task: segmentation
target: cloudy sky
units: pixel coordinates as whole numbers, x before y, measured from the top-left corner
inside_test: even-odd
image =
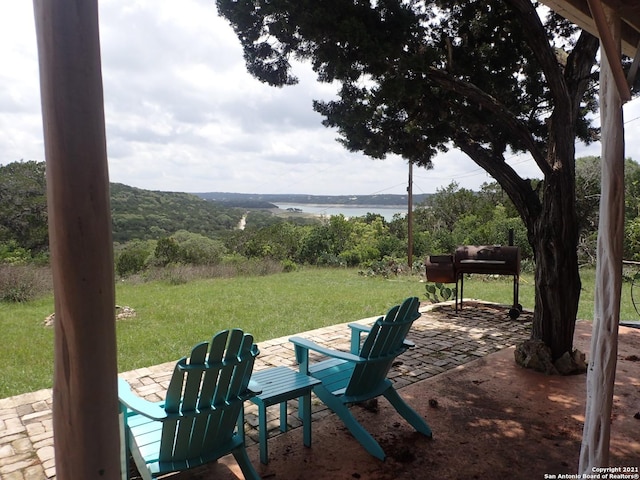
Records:
[[[100,28],[110,181],[152,190],[194,192],[215,191],[254,193],[364,194],[406,193],[408,166],[400,157],[377,161],[345,150],[335,140],[337,133],[320,125],[323,118],[312,110],[312,99],[331,100],[336,87],[318,83],[311,69],[302,64],[297,70],[299,85],[277,89],[262,84],[246,73],[240,46],[230,26],[217,15],[214,0],[100,0]],[[44,160],[36,45],[32,1],[1,1],[0,7],[0,165],[23,160]],[[414,169],[414,193],[431,193],[455,180],[463,187],[475,189],[491,178],[459,152],[450,152],[435,159],[433,170]],[[627,155],[640,162],[640,99],[625,106],[627,126]],[[508,159],[522,175],[539,178],[538,169],[526,155]],[[578,145],[578,155],[599,155],[598,144],[586,148]]]

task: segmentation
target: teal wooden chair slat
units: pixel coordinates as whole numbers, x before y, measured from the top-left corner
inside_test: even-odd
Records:
[[[130,453],[142,478],[148,480],[169,473],[193,468],[232,453],[247,480],[260,478],[247,456],[244,440],[243,402],[261,392],[248,387],[255,359],[259,352],[251,336],[238,329],[221,331],[209,342],[203,342],[194,346],[189,357],[184,357],[176,363],[166,394],[165,402],[149,402],[135,395],[126,381],[119,378],[119,399],[123,418],[125,461],[122,472],[127,475],[129,470],[126,462]]]
[[[350,324],[352,335],[350,352],[337,351],[323,347],[301,337],[289,338],[295,347],[296,359],[300,366],[300,371],[321,381],[312,391],[341,419],[353,435],[369,453],[381,460],[385,460],[385,453],[378,443],[356,419],[349,410],[349,404],[360,403],[383,395],[403,418],[419,432],[428,437],[433,435],[426,421],[406,403],[396,391],[387,376],[395,359],[413,345],[406,337],[414,321],[422,315],[418,312],[419,302],[418,297],[409,297],[401,304],[391,308],[384,317],[378,318],[370,328],[359,324]],[[315,351],[329,358],[315,363],[310,362],[309,351]],[[363,341],[360,340],[363,333],[367,334]]]

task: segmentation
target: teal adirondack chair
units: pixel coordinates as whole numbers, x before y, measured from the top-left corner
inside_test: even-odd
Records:
[[[259,353],[252,336],[239,329],[220,331],[210,342],[203,342],[194,346],[189,358],[185,357],[177,362],[167,391],[165,401],[157,403],[149,402],[135,395],[126,381],[119,378],[119,397],[124,423],[123,478],[128,471],[128,452],[130,452],[143,479],[148,480],[167,473],[189,469],[217,459],[229,453],[233,454],[247,480],[260,478],[247,456],[244,440],[243,402],[258,393],[249,388],[249,383],[255,358]]]
[[[328,349],[300,337],[293,337],[289,340],[295,344],[296,358],[300,366],[300,371],[321,380],[321,384],[315,386],[313,391],[332,411],[338,415],[353,435],[371,455],[384,461],[385,453],[378,443],[356,419],[349,410],[349,404],[363,402],[383,395],[404,419],[418,431],[428,437],[432,437],[431,429],[421,416],[410,407],[397,393],[387,375],[396,357],[414,345],[406,340],[406,336],[415,320],[421,315],[418,311],[419,301],[417,297],[409,297],[401,304],[390,309],[385,317],[378,318],[371,328],[358,324],[352,324],[351,352],[344,352]],[[315,351],[330,358],[310,365],[309,351]],[[360,334],[368,333],[361,346]]]

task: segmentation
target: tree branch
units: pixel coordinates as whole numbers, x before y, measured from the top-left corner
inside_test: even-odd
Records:
[[[487,150],[479,144],[465,132],[460,131],[453,140],[455,145],[495,179],[505,191],[513,203],[521,217],[527,224],[527,231],[532,235],[535,221],[540,214],[542,207],[537,193],[534,189],[529,179],[523,179],[501,157],[501,161],[496,161],[496,154]]]
[[[543,153],[540,149],[536,141],[531,134],[530,130],[501,103],[493,97],[472,84],[462,81],[439,69],[432,67],[429,70],[429,78],[445,89],[465,96],[473,102],[483,107],[488,109],[500,118],[505,127],[509,129],[515,137],[519,139],[531,154],[534,160],[545,176],[551,171]]]
[[[578,112],[575,110],[580,108],[580,102],[590,84],[591,71],[596,62],[596,56],[600,43],[598,39],[586,31],[582,31],[575,45],[567,59],[567,63],[565,69],[565,80],[571,94],[576,101],[574,102],[574,116],[578,119]]]
[[[550,44],[544,27],[533,3],[529,0],[506,0],[514,7],[514,11],[519,15],[521,19],[519,23],[529,39],[529,44],[543,71],[556,106],[561,111],[571,112],[571,104],[569,92],[560,66],[556,56]]]

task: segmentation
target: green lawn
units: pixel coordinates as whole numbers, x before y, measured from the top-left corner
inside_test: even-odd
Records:
[[[221,329],[238,327],[252,333],[260,341],[298,333],[324,326],[382,314],[392,305],[409,296],[416,296],[425,301],[425,285],[416,278],[401,277],[390,279],[363,277],[354,269],[322,269],[306,268],[295,272],[256,277],[202,280],[179,285],[156,282],[137,284],[117,283],[116,304],[133,307],[137,317],[117,321],[118,365],[120,371],[172,361],[186,354],[192,345],[211,336]],[[0,398],[50,387],[53,367],[53,329],[43,327],[43,321],[53,310],[53,298],[46,298],[22,304],[0,303],[0,323],[2,327]],[[512,300],[512,282],[506,277],[491,278],[475,276],[465,281],[465,297],[509,304]],[[583,274],[583,291],[578,318],[591,320],[593,313],[593,291],[594,271],[586,270]],[[524,275],[521,280],[520,301],[524,308],[534,308],[532,275]],[[623,284],[622,319],[639,318],[629,300],[629,284]]]
[[[513,283],[510,277],[500,276],[491,276],[475,275],[470,279],[466,279],[464,285],[464,297],[478,299],[506,304],[511,304],[513,297]],[[592,320],[594,307],[595,273],[595,269],[582,269],[581,274],[582,287],[577,318],[584,320]],[[520,279],[519,294],[519,303],[526,309],[534,310],[534,283],[532,274],[523,274]],[[626,282],[622,284],[621,297],[621,311],[620,316],[621,320],[638,320],[639,316],[633,305],[631,297],[631,284]],[[635,300],[640,304],[640,284],[634,290]]]

